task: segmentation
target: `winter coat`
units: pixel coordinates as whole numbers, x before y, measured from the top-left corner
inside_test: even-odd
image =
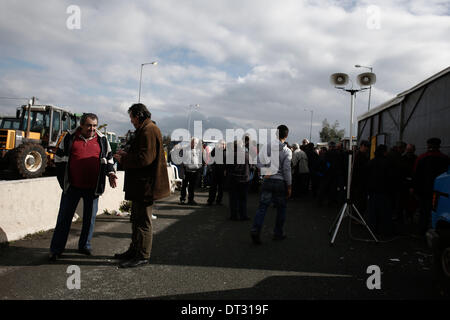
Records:
[[[170,189],[167,168],[163,146],[161,133],[159,129],[150,119],[146,119],[136,131],[135,136],[131,143],[129,151],[122,158],[122,165],[125,171],[124,189],[126,200],[137,201],[151,203],[156,200],[164,198],[170,195]]]

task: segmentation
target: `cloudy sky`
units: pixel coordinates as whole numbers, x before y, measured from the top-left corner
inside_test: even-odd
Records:
[[[220,0],[75,1],[33,1],[1,0],[0,8],[0,97],[26,98],[36,96],[40,103],[64,106],[75,112],[95,112],[108,129],[121,135],[132,128],[127,113],[128,107],[138,100],[140,67],[142,63],[157,61],[157,65],[143,66],[141,101],[150,108],[153,118],[165,134],[187,126],[189,105],[200,104],[192,113],[192,120],[203,120],[203,128],[272,128],[285,123],[290,129],[290,143],[309,136],[312,113],[312,140],[316,142],[324,119],[332,123],[337,119],[348,135],[350,95],[335,88],[329,83],[329,76],[336,72],[348,73],[357,88],[356,76],[367,69],[353,67],[357,64],[373,67],[378,82],[372,87],[371,106],[375,107],[450,65],[450,2],[446,0],[379,1],[333,0],[306,1],[296,0]],[[0,99],[0,114],[14,114],[15,108],[27,100]],[[368,92],[360,92],[356,99],[356,117],[368,110]],[[72,5],[78,6],[80,16],[68,9]]]

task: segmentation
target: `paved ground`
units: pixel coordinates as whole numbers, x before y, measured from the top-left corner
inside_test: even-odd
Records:
[[[93,256],[87,257],[77,253],[76,246],[81,226],[80,222],[74,222],[64,257],[55,263],[48,263],[47,256],[52,231],[34,235],[0,248],[0,299],[191,299],[195,300],[222,299],[280,300],[309,299],[449,299],[448,294],[434,288],[432,277],[430,252],[423,239],[409,236],[399,237],[389,242],[374,243],[350,239],[350,230],[353,237],[369,239],[369,235],[362,226],[352,223],[349,229],[349,219],[344,220],[334,246],[330,248],[328,230],[339,209],[327,207],[318,208],[310,198],[289,201],[286,225],[287,240],[274,242],[271,237],[276,209],[271,208],[266,219],[262,236],[263,244],[259,246],[252,245],[249,235],[251,221],[228,221],[228,206],[182,206],[177,203],[178,194],[157,203],[155,208],[154,235],[151,264],[133,269],[118,269],[112,254],[126,250],[129,244],[131,226],[128,217],[101,215],[97,218],[95,234],[93,240]],[[366,268],[375,264],[381,269],[381,289],[368,290],[366,282],[370,275]],[[79,266],[81,273],[81,288],[70,290],[66,284],[70,275],[66,269],[71,265]],[[257,195],[252,193],[249,199],[249,213],[253,217],[257,204]],[[202,205],[206,202],[207,192],[200,192],[196,198]]]

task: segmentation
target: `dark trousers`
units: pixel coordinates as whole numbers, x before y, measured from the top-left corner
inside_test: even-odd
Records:
[[[390,196],[386,194],[378,193],[369,193],[368,207],[369,217],[369,226],[373,232],[379,234],[388,235],[393,235],[392,210],[392,201]]]
[[[300,194],[302,194],[303,195],[308,193],[309,187],[309,173],[300,173],[299,176],[299,182]]]
[[[420,233],[422,234],[426,234],[426,232],[430,226],[431,219],[432,203],[432,194],[425,194],[425,193],[419,195],[419,202],[420,208],[419,223]]]
[[[83,199],[83,209],[82,228],[78,244],[78,249],[91,249],[91,245],[90,242],[92,238],[98,206],[98,196],[94,196],[94,189],[81,189],[73,187],[70,187],[67,192],[62,194],[60,202],[60,206],[58,214],[56,226],[51,240],[50,251],[55,254],[60,254],[64,251],[67,241],[73,217],[78,204],[81,198]]]
[[[244,219],[248,218],[247,211],[247,205],[248,189],[249,183],[247,182],[242,183],[240,182],[230,181],[229,197],[230,209],[230,218],[233,219],[238,219],[236,218]]]
[[[311,186],[313,197],[315,198],[317,197],[320,184],[320,179],[322,178],[318,175],[316,174],[312,174],[310,175],[311,179]]]
[[[223,190],[224,182],[225,178],[223,172],[214,172],[214,170],[211,174],[212,180],[211,178],[211,183],[209,191],[208,203],[213,203],[215,200],[217,203],[221,203],[223,196]]]
[[[132,241],[129,250],[133,252],[138,259],[149,259],[150,257],[152,245],[152,204],[143,202],[136,201],[132,201],[131,215],[130,218],[132,225]]]
[[[337,202],[338,196],[337,188],[338,186],[338,181],[337,176],[324,175],[321,180],[318,192],[318,201],[319,205],[322,205],[324,201],[328,200],[328,204],[335,202]]]
[[[186,188],[188,191],[188,201],[190,201],[194,200],[194,193],[200,170],[199,172],[198,170],[193,172],[189,171],[185,171],[185,176],[182,182],[182,184],[180,200],[185,201],[186,197]]]

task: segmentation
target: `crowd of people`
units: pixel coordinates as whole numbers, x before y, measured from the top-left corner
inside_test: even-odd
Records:
[[[118,179],[114,166],[115,159],[125,171],[124,190],[126,200],[131,201],[131,242],[127,251],[113,255],[120,261],[119,268],[129,268],[144,265],[149,262],[152,245],[152,208],[154,201],[170,196],[170,189],[166,160],[177,165],[183,178],[180,197],[180,205],[199,205],[195,200],[195,189],[199,186],[210,186],[206,206],[221,205],[224,191],[229,190],[229,219],[235,221],[245,221],[253,218],[250,231],[251,238],[254,244],[261,244],[261,231],[268,208],[273,203],[277,210],[272,240],[285,240],[284,228],[288,199],[300,200],[308,195],[314,198],[318,205],[339,205],[351,200],[364,215],[375,233],[389,236],[395,234],[395,221],[401,223],[412,220],[418,207],[420,212],[417,224],[422,235],[428,228],[432,203],[433,182],[436,177],[447,170],[450,163],[449,157],[440,152],[441,139],[436,138],[427,139],[427,152],[417,156],[414,145],[399,142],[390,150],[383,144],[376,146],[372,160],[370,154],[371,147],[368,141],[361,141],[358,147],[351,152],[344,149],[341,143],[330,142],[327,148],[319,148],[305,138],[301,145],[287,142],[289,130],[285,125],[277,126],[277,138],[264,146],[252,141],[248,135],[229,143],[222,141],[212,146],[193,138],[188,146],[176,145],[166,159],[160,130],[151,119],[151,114],[145,105],[138,103],[131,106],[128,111],[131,122],[136,130],[128,146],[113,154],[107,138],[97,129],[98,117],[92,113],[83,114],[79,127],[65,134],[56,151],[57,178],[62,190],[59,212],[50,246],[49,261],[60,260],[65,248],[74,214],[79,200],[83,199],[83,223],[78,245],[78,252],[85,255],[92,255],[91,239],[93,235],[99,197],[104,193],[107,177],[111,187],[116,188]],[[259,203],[255,214],[248,214],[247,205],[248,191],[258,191]],[[348,176],[351,176],[350,199],[346,198]],[[350,154],[354,154],[352,165],[348,166]]]
[[[363,140],[350,151],[346,150],[341,142],[329,142],[327,147],[320,147],[304,138],[301,144],[295,143],[289,144],[286,140],[282,143],[291,153],[289,178],[282,176],[285,181],[290,180],[291,193],[288,199],[300,201],[308,196],[314,199],[319,207],[326,206],[339,207],[347,201],[347,191],[349,163],[349,155],[352,154],[350,200],[356,207],[375,234],[389,237],[403,233],[406,225],[412,226],[408,230],[423,236],[430,225],[433,181],[436,177],[447,170],[450,161],[448,156],[440,152],[441,139],[431,137],[427,142],[427,151],[419,156],[415,151],[415,145],[399,141],[390,150],[384,143],[374,147],[372,157],[370,141]],[[227,145],[223,140],[208,150],[206,144],[199,148],[202,143],[194,137],[191,144],[191,152],[197,152],[197,163],[188,156],[179,167],[184,177],[181,192],[180,204],[184,204],[187,187],[189,196],[188,205],[198,205],[194,199],[196,187],[209,186],[209,195],[206,205],[222,204],[224,189],[229,191],[229,220],[250,220],[247,210],[247,194],[253,190],[260,193],[260,202],[264,195],[263,183],[269,176],[261,174],[260,165],[252,163],[249,158],[258,154],[261,146],[252,141],[248,135]],[[234,148],[234,160],[228,165],[225,160],[227,148]],[[237,151],[243,148],[245,152],[245,161],[240,164],[236,161]],[[215,158],[218,153],[222,154],[220,163],[207,161]],[[201,156],[200,152],[204,153],[203,162]]]

